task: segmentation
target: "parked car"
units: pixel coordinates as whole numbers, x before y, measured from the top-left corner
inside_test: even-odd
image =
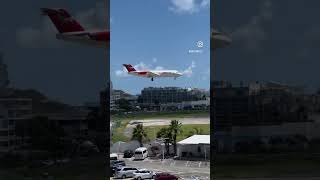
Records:
[[[134,175],[134,179],[140,180],[143,179],[154,179],[156,174],[152,171],[145,169],[141,169],[133,173]]]
[[[170,174],[168,173],[157,173],[154,179],[157,180],[178,180],[178,177]]]
[[[134,174],[132,174],[138,170],[137,168],[127,167],[119,167],[121,168],[117,168],[115,173],[115,177],[117,178],[121,178],[124,179],[130,177],[134,177]]]
[[[110,162],[110,166],[118,166],[118,165],[122,166],[126,166],[125,162],[122,160],[111,160]]]
[[[111,155],[110,153],[110,160],[118,160],[118,155],[116,153],[112,153]]]
[[[115,174],[116,170],[124,166],[126,166],[125,162],[121,160],[114,160],[110,161],[110,170],[112,175]]]
[[[134,155],[134,151],[130,150],[126,150],[125,149],[123,158],[130,158]]]

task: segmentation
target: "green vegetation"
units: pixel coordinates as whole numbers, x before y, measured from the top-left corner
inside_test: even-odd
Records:
[[[120,113],[122,114],[116,114],[111,116],[111,119],[117,119],[121,120],[126,119],[132,119],[130,120],[137,119],[142,119],[161,118],[167,119],[182,118],[203,117],[209,117],[210,115],[209,111],[190,110],[183,110],[185,111],[166,112],[147,112],[131,114],[126,114]]]
[[[118,100],[114,103],[120,108],[118,109],[121,109],[127,112],[127,111],[131,111],[132,109],[132,108],[129,101],[125,99],[122,98]]]
[[[130,138],[128,138],[128,137],[124,135],[124,132],[126,127],[129,123],[132,120],[128,119],[124,119],[116,121],[115,125],[113,126],[115,126],[115,130],[114,130],[112,138],[112,142],[116,142],[121,141],[126,142],[130,140]]]
[[[181,122],[180,122],[177,120],[172,120],[170,124],[169,129],[171,130],[172,134],[172,140],[174,147],[174,155],[177,155],[177,136],[183,133],[182,129],[182,125]]]
[[[126,142],[130,140],[130,138],[124,135],[125,129],[131,120],[138,119],[149,119],[156,118],[171,119],[180,118],[205,117],[209,117],[209,111],[204,111],[193,110],[189,111],[185,111],[167,112],[156,112],[148,113],[126,114],[122,114],[124,113],[113,115],[112,114],[111,119],[116,122],[115,127],[112,138],[112,142],[114,142],[121,141]],[[192,127],[199,127],[204,130],[203,131],[204,134],[209,134],[210,130],[210,125],[184,125],[182,126],[187,128],[182,135],[177,136],[178,141],[185,138],[190,136],[190,131],[194,131]],[[150,127],[145,127],[148,135],[149,139],[155,139],[155,137],[153,133],[153,129],[150,130]],[[156,130],[156,132],[160,130],[160,129],[165,126],[155,126]],[[151,130],[151,135],[150,133]]]
[[[203,130],[202,131],[201,135],[202,134],[210,135],[210,125],[208,124],[192,124],[190,125],[181,125],[181,129],[182,133],[178,135],[177,136],[177,141],[180,141],[193,135],[193,134],[197,134],[195,128]],[[151,140],[155,139],[155,133],[157,136],[157,132],[158,132],[163,128],[169,128],[169,126],[147,126],[149,127],[145,127],[145,130],[150,140],[151,138]],[[194,133],[191,133],[192,132]]]
[[[140,143],[140,147],[143,147],[143,140],[147,140],[148,138],[148,137],[144,128],[142,124],[137,124],[135,128],[133,130],[132,136],[132,140],[136,140]]]

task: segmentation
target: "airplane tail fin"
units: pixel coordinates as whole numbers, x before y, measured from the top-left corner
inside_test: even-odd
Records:
[[[42,14],[45,15],[49,16],[49,17],[57,29],[60,33],[85,31],[84,30],[84,28],[74,19],[72,17],[66,10],[62,9],[57,9],[41,8]]]
[[[126,71],[131,72],[136,71],[136,70],[132,65],[128,64],[123,64],[123,66],[128,70]]]

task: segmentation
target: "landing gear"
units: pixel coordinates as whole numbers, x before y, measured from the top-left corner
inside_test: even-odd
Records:
[[[153,77],[152,79],[151,77],[151,81],[154,81]]]
[[[174,77],[174,80],[176,80],[176,77]]]

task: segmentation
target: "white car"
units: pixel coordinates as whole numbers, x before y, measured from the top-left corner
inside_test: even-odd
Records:
[[[133,173],[134,175],[134,179],[140,180],[143,179],[154,179],[156,174],[152,171],[145,169],[141,169]]]
[[[124,179],[130,177],[134,177],[134,172],[138,171],[138,169],[137,168],[127,167],[118,167],[115,173],[115,177],[118,178],[120,178]]]
[[[111,153],[110,156],[110,160],[118,160],[119,158],[117,154],[115,153]]]

